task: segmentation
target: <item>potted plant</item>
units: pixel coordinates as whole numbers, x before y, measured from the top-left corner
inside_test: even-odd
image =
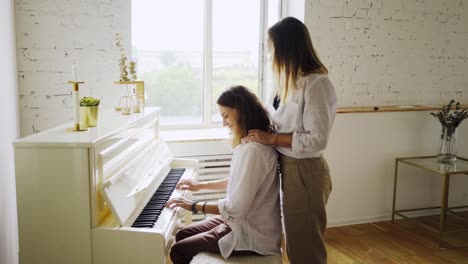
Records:
[[[80,127],[93,127],[97,126],[99,105],[100,104],[100,100],[93,97],[83,97],[80,101]]]

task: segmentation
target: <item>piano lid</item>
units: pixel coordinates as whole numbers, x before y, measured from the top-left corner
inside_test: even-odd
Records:
[[[125,225],[134,213],[134,212],[142,209],[150,198],[150,194],[153,193],[170,170],[170,164],[173,158],[168,146],[165,142],[158,140],[151,144],[141,153],[134,158],[123,168],[101,185],[100,189],[106,202],[111,210],[114,217],[120,225]]]
[[[33,147],[40,146],[63,147],[94,147],[102,143],[123,131],[126,131],[133,128],[139,129],[140,125],[145,125],[159,119],[159,108],[151,107],[146,107],[142,113],[137,113],[130,115],[123,115],[119,112],[108,109],[99,112],[99,125],[79,133],[69,132],[66,130],[74,125],[71,123],[65,124],[37,133],[28,136],[20,139],[14,142],[15,147]]]

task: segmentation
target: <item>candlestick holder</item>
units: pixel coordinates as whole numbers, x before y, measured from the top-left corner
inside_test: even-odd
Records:
[[[74,125],[72,128],[67,128],[67,131],[72,132],[76,132],[87,131],[87,128],[84,128],[80,127],[79,119],[80,121],[79,114],[79,84],[83,84],[85,82],[69,81],[67,83],[72,85],[74,100],[74,108],[75,112]]]

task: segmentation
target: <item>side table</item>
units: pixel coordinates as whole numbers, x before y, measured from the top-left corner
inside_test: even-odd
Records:
[[[468,221],[468,218],[465,217],[458,214],[452,209],[468,208],[468,205],[452,207],[448,207],[450,176],[456,174],[463,174],[468,175],[468,159],[460,157],[457,157],[457,161],[453,164],[443,164],[438,162],[436,156],[422,156],[418,157],[403,157],[395,159],[394,181],[392,214],[392,218],[391,222],[395,223],[395,214],[409,220],[409,217],[404,213],[435,209],[440,209],[440,215],[439,228],[438,230],[432,227],[417,221],[415,222],[439,234],[439,245],[443,247],[444,238],[444,234],[463,231],[468,231],[468,228],[446,231],[446,221],[448,213]],[[399,163],[403,163],[412,166],[443,176],[443,181],[441,202],[440,206],[396,210],[397,187],[398,177],[398,169]],[[447,241],[446,243],[450,245]]]

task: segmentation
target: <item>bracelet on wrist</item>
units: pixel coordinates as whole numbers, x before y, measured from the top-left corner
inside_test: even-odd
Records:
[[[191,212],[195,214],[196,213],[198,213],[198,210],[196,208],[196,204],[200,201],[193,201],[191,207]]]
[[[207,201],[205,201],[202,207],[202,211],[205,215],[206,214],[205,209],[205,207],[207,203]]]

